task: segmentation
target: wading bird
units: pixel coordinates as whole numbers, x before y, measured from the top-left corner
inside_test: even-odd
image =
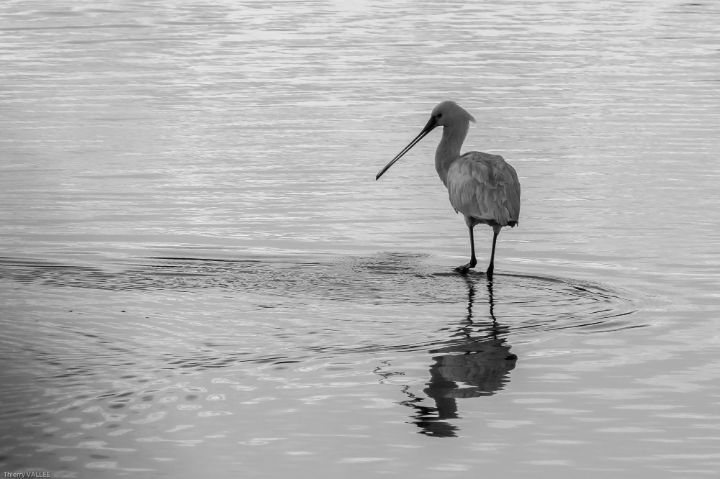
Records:
[[[435,158],[435,168],[441,180],[448,190],[450,202],[455,211],[463,214],[469,230],[471,253],[470,262],[455,269],[461,273],[466,273],[477,264],[474,244],[473,229],[476,224],[487,224],[493,228],[493,238],[491,258],[486,274],[491,278],[493,274],[496,241],[501,228],[518,224],[520,205],[520,185],[515,169],[500,156],[474,151],[460,155],[460,150],[469,130],[469,123],[476,121],[467,111],[452,101],[443,101],[432,110],[430,119],[419,134],[376,175],[377,181],[387,170],[425,136],[438,126],[443,126],[442,138],[437,148]]]

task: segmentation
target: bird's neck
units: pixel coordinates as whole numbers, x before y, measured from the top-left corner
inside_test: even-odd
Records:
[[[435,158],[435,164],[436,170],[443,183],[447,186],[447,173],[451,163],[459,157],[462,145],[468,133],[469,124],[444,126],[442,138],[437,148]]]

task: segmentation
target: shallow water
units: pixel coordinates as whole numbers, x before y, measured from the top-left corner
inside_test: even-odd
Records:
[[[10,1],[0,6],[0,110],[0,327],[0,472],[49,471],[56,477],[241,475],[245,477],[402,475],[464,478],[468,474],[574,477],[714,477],[720,467],[719,307],[720,229],[718,225],[720,125],[720,8],[713,3],[659,2],[489,2],[476,6],[460,3],[302,2],[278,3],[106,2],[59,7],[40,2]],[[454,98],[477,117],[465,147],[503,155],[517,170],[524,190],[520,227],[501,232],[493,282],[479,272],[463,277],[452,271],[469,253],[464,223],[452,210],[431,161],[438,134],[431,134],[376,183],[373,175],[419,131],[436,101]],[[481,267],[486,264],[491,230],[478,226],[476,238]]]

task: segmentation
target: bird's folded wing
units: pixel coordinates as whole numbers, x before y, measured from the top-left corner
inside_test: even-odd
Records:
[[[503,160],[502,156],[476,152],[472,152],[461,156],[458,160],[454,161],[448,170],[447,181],[450,202],[455,210],[469,217],[488,222],[494,222],[502,226],[516,224],[519,218],[520,202],[520,185],[514,168]]]

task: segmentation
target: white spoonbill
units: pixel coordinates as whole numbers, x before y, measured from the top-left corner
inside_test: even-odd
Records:
[[[466,273],[477,264],[474,245],[473,229],[476,224],[485,223],[493,228],[493,238],[491,258],[486,274],[490,279],[493,275],[496,240],[502,227],[507,226],[513,227],[518,224],[520,205],[520,185],[515,169],[500,156],[476,151],[460,154],[460,150],[469,130],[469,123],[476,120],[466,111],[453,101],[443,101],[432,110],[430,119],[419,134],[390,162],[376,175],[377,181],[385,172],[427,134],[439,125],[443,127],[442,138],[437,148],[435,158],[435,168],[441,180],[448,190],[450,202],[455,211],[463,214],[469,230],[471,253],[470,262],[457,268],[457,272]]]

